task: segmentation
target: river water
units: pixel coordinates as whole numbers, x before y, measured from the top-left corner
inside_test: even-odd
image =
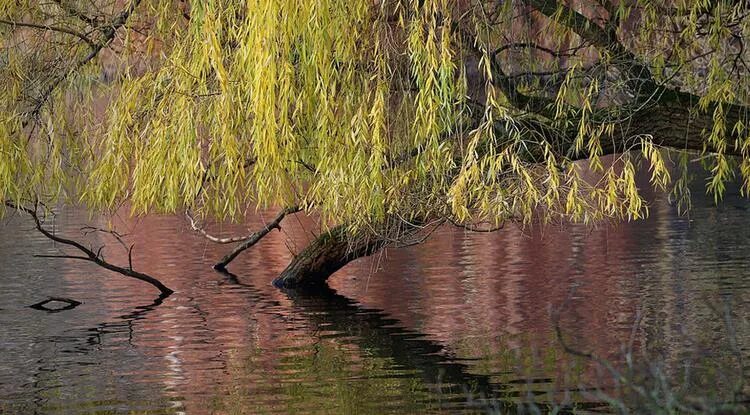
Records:
[[[33,231],[27,217],[7,217],[0,223],[0,413],[81,414],[85,413],[188,414],[313,413],[327,414],[544,412],[552,408],[598,413],[616,411],[618,403],[643,411],[643,398],[618,388],[608,364],[644,383],[646,391],[667,391],[685,399],[726,399],[729,388],[740,388],[750,360],[750,242],[748,202],[731,189],[719,208],[697,188],[690,216],[682,216],[661,197],[653,200],[648,220],[593,228],[571,226],[524,230],[511,226],[492,234],[467,233],[454,227],[443,227],[424,245],[401,249],[352,263],[330,279],[331,290],[312,294],[279,291],[269,284],[317,228],[310,218],[294,217],[230,265],[232,274],[219,274],[209,267],[230,248],[214,245],[192,232],[183,218],[167,216],[103,219],[72,211],[60,212],[54,226],[61,235],[76,236],[85,224],[103,227],[114,224],[134,246],[134,268],[154,275],[177,292],[161,302],[149,286],[72,259],[38,258],[33,254],[59,254],[62,250]],[[28,307],[51,297],[65,297],[82,303],[70,310],[51,312]],[[105,257],[114,263],[127,263],[125,251],[101,235],[88,236],[92,246],[106,241]],[[224,235],[259,228],[275,211],[251,217],[248,226],[213,226]],[[574,353],[594,354],[593,360]]]

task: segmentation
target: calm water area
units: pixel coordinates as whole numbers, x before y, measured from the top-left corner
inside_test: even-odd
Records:
[[[269,284],[317,229],[313,219],[289,216],[282,228],[234,261],[229,275],[213,271],[210,266],[231,248],[212,244],[190,230],[185,218],[173,216],[121,217],[112,221],[134,246],[134,268],[159,278],[177,292],[161,302],[151,287],[76,260],[33,257],[37,254],[60,254],[60,248],[34,231],[27,217],[13,216],[0,220],[0,414],[221,414],[306,413],[331,414],[429,413],[513,413],[558,407],[583,413],[613,412],[606,399],[620,396],[609,372],[596,362],[570,353],[561,344],[556,327],[570,349],[592,354],[622,368],[628,353],[636,364],[678,389],[717,394],[749,369],[750,263],[750,203],[731,188],[718,208],[697,185],[691,214],[682,217],[663,197],[653,198],[648,220],[593,228],[569,225],[526,230],[510,225],[495,234],[468,233],[457,227],[442,227],[428,242],[354,262],[332,277],[329,290],[312,294],[278,290]],[[109,220],[65,209],[54,219],[57,233],[79,237],[82,225],[108,226]],[[225,235],[257,229],[277,212],[271,210],[249,218],[247,224],[211,228]],[[51,297],[65,297],[82,303],[70,310],[51,312],[28,307]],[[96,234],[88,240],[93,245],[106,242],[105,257],[114,263],[128,263],[124,249]]]

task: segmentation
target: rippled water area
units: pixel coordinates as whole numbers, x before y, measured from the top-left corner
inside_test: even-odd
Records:
[[[662,197],[653,199],[648,220],[593,228],[569,225],[527,230],[509,225],[496,233],[469,233],[459,228],[444,226],[422,245],[389,251],[351,264],[331,277],[329,289],[311,293],[278,290],[269,284],[317,230],[314,220],[300,216],[286,218],[281,228],[233,262],[227,274],[210,268],[230,247],[214,245],[192,231],[183,217],[91,218],[87,213],[62,209],[55,218],[55,232],[78,237],[82,226],[106,227],[114,223],[133,247],[133,266],[164,281],[177,293],[160,300],[153,288],[75,259],[41,258],[33,255],[58,255],[62,249],[34,231],[27,217],[12,215],[0,220],[0,414],[216,414],[551,413],[647,413],[673,398],[687,412],[747,396],[746,375],[750,369],[750,231],[750,203],[731,190],[718,207],[697,188],[692,211],[684,217]],[[240,226],[214,226],[224,235],[258,228],[276,213],[272,209]],[[127,263],[127,253],[108,239],[103,255],[112,262]],[[106,238],[93,234],[86,240],[93,245],[104,243]],[[39,303],[52,298],[71,299],[77,303]]]

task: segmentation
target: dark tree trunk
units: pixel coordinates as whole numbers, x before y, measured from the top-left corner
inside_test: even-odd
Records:
[[[324,284],[331,275],[355,259],[371,255],[384,247],[386,243],[384,239],[373,236],[350,234],[346,225],[340,225],[322,234],[299,253],[295,257],[287,267],[273,282],[274,286],[288,288],[306,286],[312,286]]]
[[[707,111],[695,111],[698,97],[682,92],[664,90],[658,102],[632,114],[627,121],[622,123],[619,133],[624,139],[602,139],[601,145],[604,155],[618,153],[632,149],[633,141],[625,139],[644,134],[651,135],[655,145],[683,150],[702,151],[706,143],[704,135],[712,129],[714,124],[713,115],[715,105],[710,105]],[[273,282],[276,287],[291,288],[324,284],[331,275],[355,259],[371,255],[384,247],[388,241],[374,236],[350,234],[345,225],[340,225],[321,235],[296,256],[282,273]],[[743,119],[744,107],[726,104],[725,109],[727,139],[730,144],[739,138],[734,126],[736,122]],[[570,154],[579,129],[576,124],[572,130],[552,133],[544,130],[538,131],[543,135],[549,134],[549,141],[559,141],[562,135],[562,153]],[[732,156],[739,155],[739,150],[729,145],[725,154]],[[587,153],[572,157],[575,158],[588,157]],[[407,224],[401,224],[413,231]]]

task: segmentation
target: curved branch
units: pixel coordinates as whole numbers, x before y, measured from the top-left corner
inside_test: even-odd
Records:
[[[84,254],[83,256],[68,255],[52,256],[43,256],[46,257],[58,257],[82,260],[94,263],[104,268],[122,275],[148,283],[159,289],[163,297],[171,295],[174,291],[169,288],[157,279],[149,275],[134,271],[131,263],[130,268],[124,268],[105,261],[100,254],[101,248],[97,253],[76,241],[58,236],[45,229],[37,211],[38,203],[36,203],[33,210],[10,201],[4,201],[5,206],[29,214],[35,223],[35,228],[43,235],[47,238],[55,242],[75,248]]]
[[[600,26],[594,21],[557,0],[526,0],[526,3],[551,20],[566,27],[579,36],[585,41],[598,48],[607,50],[613,55],[618,66],[631,76],[627,83],[635,91],[639,91],[643,85],[653,89],[656,85],[651,70],[639,61],[635,54],[629,50],[618,40],[616,28],[613,24],[608,24],[606,29]]]
[[[190,223],[191,229],[199,233],[207,239],[212,242],[219,244],[227,244],[239,242],[243,241],[251,237],[252,234],[244,236],[224,237],[226,238],[218,237],[208,233],[204,228],[200,226],[194,217],[189,210],[184,213],[186,217]]]
[[[541,51],[546,53],[552,57],[562,57],[573,56],[581,49],[588,47],[588,45],[584,43],[577,46],[562,50],[556,50],[531,42],[521,42],[519,43],[509,43],[499,47],[492,52],[493,57],[507,50],[526,49],[532,49]]]
[[[592,45],[600,48],[613,49],[618,44],[613,37],[614,33],[610,33],[589,18],[574,10],[561,2],[554,0],[527,0],[525,2],[544,15],[569,28],[583,39]],[[560,12],[560,19],[553,19]]]

